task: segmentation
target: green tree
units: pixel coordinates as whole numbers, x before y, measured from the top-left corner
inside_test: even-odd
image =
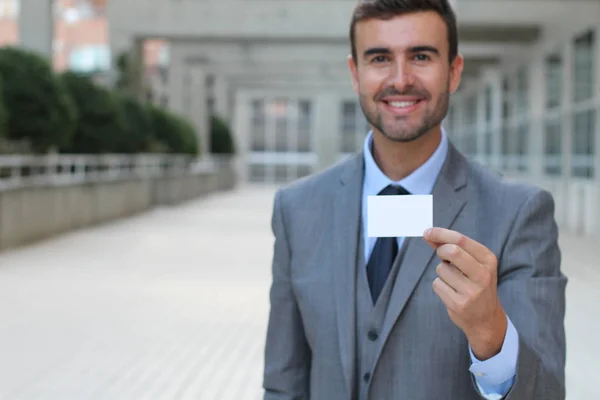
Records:
[[[235,154],[235,146],[231,131],[226,123],[220,117],[213,115],[210,122],[210,152],[214,154]]]
[[[32,149],[37,152],[45,152],[52,148],[58,148],[68,143],[72,137],[77,121],[77,113],[72,100],[61,81],[54,73],[49,63],[42,57],[34,52],[13,47],[5,47],[0,49],[0,76],[3,80],[2,93],[8,113],[8,138],[17,141],[27,141]]]
[[[0,76],[0,140],[6,137],[8,132],[8,111],[6,106],[4,102],[3,92],[2,88],[3,84]]]
[[[150,109],[152,116],[156,141],[164,146],[169,153],[196,155],[199,151],[199,145],[196,133],[192,124],[184,118],[173,114],[165,109],[150,105]]]
[[[120,151],[126,153],[145,152],[149,152],[153,150],[152,142],[155,136],[152,116],[148,108],[134,97],[130,95],[122,95],[120,98],[126,119],[126,132],[121,143]]]
[[[133,56],[131,53],[125,52],[118,55],[116,62],[117,77],[115,87],[118,92],[140,98],[142,95],[142,76],[143,66],[139,58]]]
[[[70,143],[63,148],[64,152],[79,153],[115,153],[122,152],[127,145],[127,131],[126,116],[118,95],[94,83],[89,77],[72,72],[66,72],[62,74],[62,79],[77,105],[79,120],[75,133]]]

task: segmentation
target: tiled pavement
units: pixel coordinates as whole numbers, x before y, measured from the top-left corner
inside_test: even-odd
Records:
[[[268,305],[271,248],[270,217],[273,191],[269,189],[244,188],[237,191],[208,198],[173,209],[160,209],[129,219],[65,235],[56,239],[0,255],[0,400],[166,400],[185,399],[220,400],[259,400],[261,396],[262,352]],[[600,243],[563,235],[564,269],[570,280],[568,291],[568,388],[570,400],[600,399],[600,385],[594,385],[600,349],[593,340],[600,332],[600,264],[592,261],[592,254]]]

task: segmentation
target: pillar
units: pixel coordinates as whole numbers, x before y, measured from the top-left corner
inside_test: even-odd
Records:
[[[230,86],[226,77],[222,74],[218,74],[214,76],[214,82],[213,87],[212,94],[214,101],[214,110],[215,114],[219,116],[227,122],[230,122],[231,116],[230,90]]]
[[[329,92],[320,92],[316,98],[315,112],[316,111],[314,131],[315,135],[316,152],[318,157],[318,170],[323,170],[338,161],[340,152],[339,148],[341,127],[341,115],[340,108],[342,100],[342,96],[334,91]]]
[[[184,78],[190,84],[185,87],[187,91],[184,97],[187,106],[184,111],[184,115],[193,123],[197,133],[201,152],[199,157],[207,158],[210,154],[210,122],[206,99],[206,73],[201,67],[195,66],[191,66],[185,69]]]
[[[184,76],[185,64],[183,50],[177,43],[171,43],[170,56],[168,68],[168,81],[167,85],[168,99],[168,108],[173,112],[183,115],[185,110],[184,99],[184,92],[185,80]]]
[[[242,182],[249,182],[249,154],[251,150],[251,101],[249,94],[243,91],[237,91],[234,97],[235,101],[234,111],[232,123],[232,131],[237,148],[235,162],[235,166],[237,175]]]
[[[545,152],[544,147],[545,125],[544,117],[546,104],[545,97],[545,74],[541,72],[545,70],[544,57],[535,57],[528,67],[529,91],[530,126],[528,146],[529,148],[529,176],[531,182],[539,182],[544,176],[544,160]]]
[[[19,35],[20,45],[29,50],[36,52],[46,58],[51,64],[53,59],[53,49],[54,27],[53,21],[54,17],[53,12],[53,0],[20,0],[19,23]]]

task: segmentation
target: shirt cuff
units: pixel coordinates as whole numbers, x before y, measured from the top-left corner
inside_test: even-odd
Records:
[[[507,331],[505,337],[500,353],[490,359],[483,361],[478,360],[473,353],[470,344],[469,348],[472,364],[469,370],[474,376],[478,383],[487,387],[494,387],[499,386],[515,377],[519,346],[518,334],[510,319],[507,316],[508,322]]]

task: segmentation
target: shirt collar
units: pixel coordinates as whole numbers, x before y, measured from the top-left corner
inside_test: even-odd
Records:
[[[397,181],[393,181],[382,172],[376,163],[372,155],[372,137],[373,133],[371,130],[364,141],[365,178],[364,185],[365,195],[376,195],[387,186],[391,184],[402,185],[410,194],[422,195],[431,194],[432,190],[446,158],[448,147],[448,141],[446,133],[442,127],[442,139],[437,149],[428,160],[408,176],[401,180]]]

